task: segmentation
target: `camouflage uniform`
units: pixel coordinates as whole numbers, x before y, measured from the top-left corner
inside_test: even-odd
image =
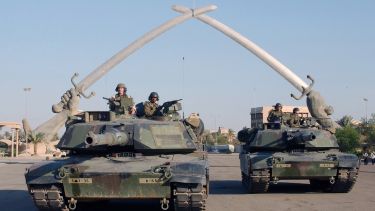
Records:
[[[125,95],[120,96],[119,94],[116,94],[114,98],[113,103],[110,104],[110,110],[115,112],[117,114],[127,114],[129,110],[133,105],[134,107],[134,102],[132,97]]]
[[[156,103],[157,102],[153,103],[149,101],[146,101],[144,104],[144,113],[146,117],[151,117],[156,116],[156,114],[157,108],[160,106]]]
[[[267,121],[270,122],[270,123],[280,121],[278,122],[282,123],[283,116],[283,112],[282,111],[272,110],[269,114],[267,118]]]
[[[288,121],[288,125],[291,127],[298,127],[300,126],[300,122],[301,118],[297,113],[293,113],[291,114],[290,115],[290,119]]]

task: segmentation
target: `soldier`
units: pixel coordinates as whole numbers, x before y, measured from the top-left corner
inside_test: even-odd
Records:
[[[282,123],[283,115],[282,109],[282,105],[279,103],[275,103],[277,104],[273,107],[276,109],[274,109],[269,113],[268,118],[267,117],[268,122],[272,123],[277,122]]]
[[[114,96],[110,98],[109,103],[110,110],[115,112],[116,114],[120,114],[120,115],[124,114],[127,115],[131,115],[135,114],[135,108],[133,100],[134,99],[126,94],[127,89],[124,83],[119,83],[116,87],[115,91],[118,93]]]
[[[290,127],[299,127],[301,123],[301,118],[299,114],[299,107],[298,109],[297,107],[293,109],[293,113],[290,116],[289,120],[287,122]]]
[[[148,99],[150,101],[146,101],[144,104],[144,113],[146,117],[147,118],[151,118],[158,115],[158,110],[159,104],[158,106],[159,96],[157,92],[151,92]]]

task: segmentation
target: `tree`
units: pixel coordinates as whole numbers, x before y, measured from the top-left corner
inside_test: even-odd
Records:
[[[29,143],[30,142],[34,144],[34,155],[37,155],[37,149],[38,143],[42,142],[42,141],[44,138],[44,133],[39,133],[31,132],[28,136]]]
[[[357,148],[360,146],[359,142],[360,134],[354,128],[350,126],[347,126],[336,130],[336,137],[338,141],[339,146],[341,151],[345,152],[349,152],[354,153],[356,148]]]
[[[228,144],[228,138],[226,136],[222,135],[218,135],[217,138],[217,144]]]
[[[351,126],[352,124],[353,117],[349,116],[350,115],[346,115],[344,116],[339,120],[337,122],[340,126],[344,127]]]
[[[202,142],[207,145],[214,145],[215,143],[215,139],[212,134],[211,134],[209,130],[205,130],[202,135]]]
[[[367,124],[372,125],[374,125],[375,127],[375,113],[373,113],[369,116],[371,117],[369,119],[368,117]]]
[[[375,126],[370,126],[372,127],[368,127],[368,132],[365,140],[368,144],[375,145]]]

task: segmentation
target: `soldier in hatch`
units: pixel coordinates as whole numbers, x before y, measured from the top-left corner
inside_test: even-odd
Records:
[[[287,122],[290,127],[300,127],[302,118],[301,117],[299,114],[299,107],[298,109],[297,107],[293,109],[293,113],[290,115],[290,119]]]
[[[115,112],[116,114],[123,115],[131,115],[135,114],[136,109],[135,108],[133,100],[134,99],[126,94],[127,90],[127,89],[125,85],[126,84],[120,83],[116,86],[116,89],[115,89],[117,93],[116,95],[110,98],[109,103],[110,110]]]
[[[157,92],[151,92],[148,99],[150,101],[146,101],[144,104],[144,113],[146,118],[151,118],[155,116],[158,116],[159,111],[158,107],[159,108],[158,102],[159,100],[159,96]]]
[[[275,105],[273,110],[269,113],[268,118],[267,117],[268,122],[273,123],[277,122],[282,123],[283,119],[282,105],[280,103],[276,103],[276,105]]]

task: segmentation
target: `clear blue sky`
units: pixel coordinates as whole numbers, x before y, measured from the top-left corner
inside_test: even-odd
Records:
[[[179,0],[95,1],[91,0],[83,1],[70,0],[62,1],[9,1],[1,1],[0,12],[0,69],[1,77],[0,88],[1,98],[0,121],[20,121],[26,114],[24,86],[33,88],[27,95],[27,115],[33,127],[52,117],[51,105],[59,100],[61,95],[71,87],[70,78],[77,71],[81,79],[117,52],[151,29],[178,15],[170,9],[172,4],[181,4],[189,7],[216,4],[219,8],[209,15],[230,26],[262,47],[304,79],[310,73],[316,80],[315,90],[320,91],[327,101],[336,110],[333,116],[336,120],[346,114],[359,118],[365,116],[364,97],[368,98],[368,114],[375,113],[375,41],[375,1],[317,0],[313,1],[295,0],[274,1],[226,0]],[[137,102],[145,101],[151,91],[158,91],[162,101],[183,98],[185,113],[200,112],[208,128],[223,126],[237,130],[250,124],[250,108],[256,106],[271,105],[277,102],[294,105],[305,105],[305,100],[295,101],[288,94],[297,92],[291,85],[249,52],[219,32],[196,20],[190,20],[166,33],[132,55],[89,89],[96,92],[97,96],[90,100],[82,99],[80,108],[87,110],[107,110],[107,104],[101,97],[114,95],[114,86],[119,82],[126,83],[129,93]]]

